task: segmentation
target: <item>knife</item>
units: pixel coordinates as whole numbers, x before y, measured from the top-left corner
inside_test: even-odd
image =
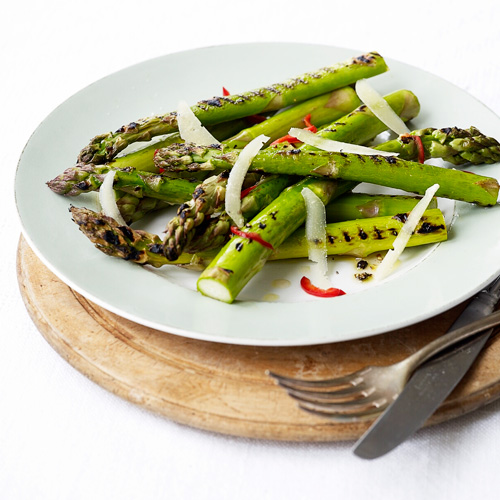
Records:
[[[395,448],[418,430],[435,411],[451,392],[467,372],[491,335],[493,329],[489,329],[425,363],[416,370],[397,399],[387,408],[355,445],[354,453],[361,458],[370,459],[382,456]],[[491,313],[500,299],[500,275],[490,285],[475,296],[450,328],[448,332],[466,325]]]

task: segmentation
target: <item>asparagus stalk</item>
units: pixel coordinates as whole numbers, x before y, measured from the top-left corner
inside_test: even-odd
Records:
[[[162,242],[160,237],[154,234],[120,225],[113,219],[85,208],[70,207],[73,220],[94,245],[105,254],[143,265],[147,264],[157,268],[172,264],[193,269],[203,269],[217,256],[217,251],[207,251],[196,254],[183,254],[175,261],[168,261],[161,251]],[[386,216],[327,224],[327,255],[348,255],[363,258],[373,253],[380,252],[390,249],[403,223],[405,213],[394,216]],[[408,246],[418,246],[447,240],[447,233],[443,215],[438,209],[427,210],[409,241]],[[270,255],[269,260],[306,258],[309,252],[303,229],[299,229],[288,238]]]
[[[380,252],[391,249],[394,241],[405,221],[409,212],[399,214],[346,221],[327,224],[326,236],[327,240],[327,255],[348,255],[363,258],[373,253]],[[419,222],[407,246],[414,246],[445,241],[447,237],[447,230],[442,212],[438,208],[427,210]],[[281,246],[276,249],[270,259],[276,260],[296,258],[294,256],[300,254],[307,257],[308,245],[303,228],[289,237]]]
[[[128,260],[140,264],[148,264],[157,268],[164,265],[166,260],[162,251],[162,241],[160,237],[148,232],[120,225],[112,218],[85,208],[71,206],[69,210],[72,215],[73,220],[98,249],[108,255]]]
[[[403,160],[393,156],[365,155],[296,149],[291,147],[283,148],[269,148],[258,153],[252,161],[250,171],[272,174],[284,174],[321,177],[329,179],[342,179],[347,181],[366,182],[424,195],[426,188],[436,183],[440,185],[437,196],[488,206],[496,204],[499,188],[496,179],[471,173]],[[171,165],[174,170],[181,169],[196,170],[198,165],[203,171],[218,168],[230,169],[239,155],[239,150],[225,151],[220,147],[202,147],[187,143],[180,145],[175,144],[159,151],[157,155],[162,164]]]
[[[277,110],[351,84],[360,79],[377,75],[388,70],[387,65],[381,56],[373,51],[339,64],[302,75],[287,81],[240,94],[214,98],[198,102],[191,109],[204,125],[212,125],[256,114]],[[110,132],[96,136],[80,153],[78,162],[100,164],[110,160],[131,143],[138,141],[148,141],[153,137],[177,131],[177,119],[175,111],[165,115],[142,119],[124,126],[115,132]]]
[[[417,161],[419,154],[417,145],[412,136],[420,136],[424,150],[425,159],[434,158],[441,158],[455,165],[462,165],[468,163],[477,164],[494,163],[500,161],[500,143],[495,139],[484,135],[477,128],[461,129],[454,127],[438,129],[429,128],[413,131],[409,136],[405,135],[379,145],[374,149],[397,153],[401,159]]]
[[[132,153],[112,159],[111,161],[106,164],[109,168],[119,169],[131,167],[138,171],[156,173],[160,173],[154,162],[154,157],[156,150],[162,148],[174,143],[180,143],[182,140],[179,134],[175,133],[146,147]],[[89,163],[87,168],[91,168]]]
[[[400,213],[410,212],[421,198],[417,197],[398,195],[375,195],[363,193],[347,193],[326,206],[326,216],[328,222],[337,222],[362,218],[368,218],[380,216],[385,216]],[[434,197],[427,209],[432,209],[437,208],[437,201]]]
[[[180,204],[190,199],[198,181],[194,179],[178,179],[147,172],[140,172],[130,167],[116,170],[114,188],[120,191],[128,193],[139,198],[148,197],[164,200],[172,204]],[[59,176],[47,183],[54,192],[69,196],[73,196],[98,190],[110,169],[108,165],[79,165],[69,168]]]
[[[365,105],[361,105],[354,111],[327,126],[319,129],[318,133],[321,137],[347,143],[364,145],[386,130],[387,128]],[[410,90],[398,90],[384,97],[387,102],[402,120],[406,122],[414,118],[419,114],[420,106],[418,99]],[[302,145],[300,149],[308,151],[316,150],[316,148],[306,145]]]

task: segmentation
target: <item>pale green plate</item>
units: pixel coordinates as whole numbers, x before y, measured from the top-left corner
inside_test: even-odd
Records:
[[[235,304],[228,305],[203,297],[195,291],[196,273],[173,268],[150,272],[134,264],[105,256],[91,245],[71,220],[68,209],[71,204],[96,208],[95,196],[86,195],[71,199],[56,195],[44,183],[74,164],[79,151],[92,137],[142,117],[174,110],[179,100],[193,102],[219,94],[223,85],[234,93],[272,83],[358,55],[363,51],[313,45],[272,43],[212,47],[168,55],[136,65],[100,80],[65,101],[44,120],[29,140],[20,159],[16,180],[16,198],[24,235],[35,252],[54,273],[71,287],[99,305],[131,320],[163,331],[209,341],[267,346],[304,345],[351,340],[400,328],[436,315],[470,297],[500,273],[500,210],[498,206],[486,209],[459,203],[445,202],[441,204],[448,221],[453,220],[448,242],[439,245],[407,251],[396,273],[380,284],[358,283],[353,277],[355,270],[353,259],[337,259],[330,263],[331,280],[347,292],[345,296],[329,299],[312,298],[300,290],[298,281],[305,271],[306,260],[269,265],[249,285]],[[500,119],[469,94],[433,75],[399,62],[388,60],[391,71],[372,79],[373,85],[383,94],[402,88],[413,90],[421,102],[422,111],[411,127],[475,126],[488,135],[500,138]],[[500,178],[500,164],[468,169]],[[160,231],[166,218],[151,220],[148,227]],[[292,284],[287,288],[276,287],[276,279],[286,279]],[[276,302],[266,302],[273,296]]]

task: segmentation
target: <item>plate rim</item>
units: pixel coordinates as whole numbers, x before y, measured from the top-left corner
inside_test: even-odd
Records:
[[[416,322],[414,317],[406,321],[402,320],[391,324],[390,330],[373,329],[358,335],[352,335],[348,338],[319,337],[315,339],[308,338],[300,339],[261,339],[223,336],[215,334],[209,334],[160,324],[156,321],[151,321],[145,318],[139,318],[135,315],[96,296],[65,275],[39,249],[26,228],[19,207],[17,184],[18,176],[26,149],[34,137],[56,111],[61,109],[66,103],[92,87],[97,85],[104,80],[112,78],[127,70],[132,70],[143,64],[167,59],[171,56],[189,53],[197,53],[209,49],[216,50],[234,47],[275,46],[299,46],[313,49],[319,47],[327,49],[355,52],[353,48],[335,47],[323,44],[276,42],[257,42],[253,43],[223,44],[202,47],[175,52],[142,61],[107,75],[83,88],[62,102],[47,115],[31,134],[22,151],[16,168],[15,191],[15,201],[18,215],[23,235],[30,246],[43,263],[57,276],[78,293],[100,306],[118,315],[135,322],[154,329],[199,340],[240,345],[271,346],[300,346],[353,340],[383,333],[410,325]],[[434,74],[403,62],[390,58],[385,58],[389,65],[396,63],[409,67],[418,72],[425,73],[432,78],[440,80],[443,84],[450,86],[469,97],[498,119],[497,115],[481,101],[456,85]],[[444,311],[458,304],[473,295],[494,278],[493,274],[488,280],[483,280],[474,287],[445,305],[433,310],[432,314],[420,315],[417,322]],[[259,304],[265,310],[278,304],[251,301],[252,304]],[[235,304],[223,306],[234,308]],[[201,299],[213,301],[205,298],[198,294]],[[319,308],[316,306],[311,309]]]

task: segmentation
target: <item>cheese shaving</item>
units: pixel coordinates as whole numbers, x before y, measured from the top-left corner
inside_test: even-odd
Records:
[[[295,137],[302,142],[306,144],[328,152],[339,152],[368,155],[391,156],[398,156],[398,153],[387,152],[353,144],[336,141],[329,139],[323,138],[309,130],[296,128],[291,128],[289,134]]]
[[[115,193],[113,187],[116,170],[110,170],[106,175],[102,184],[99,190],[99,199],[103,213],[107,216],[113,218],[118,224],[126,226],[127,225],[120,212],[116,202]]]
[[[318,196],[310,189],[306,187],[301,191],[306,207],[306,214],[305,233],[308,246],[308,258],[316,264],[311,268],[311,282],[316,286],[323,289],[327,289],[332,286],[327,277],[328,270],[326,236],[326,212],[324,204]]]
[[[234,165],[231,169],[227,184],[225,199],[225,208],[227,213],[238,228],[242,228],[244,224],[244,220],[241,209],[241,191],[244,179],[251,164],[253,159],[270,138],[264,135],[260,135],[247,144],[240,153]]]
[[[393,249],[390,249],[378,267],[375,273],[375,277],[377,280],[381,280],[388,276],[393,270],[397,261],[407,245],[410,238],[425,211],[428,207],[434,195],[439,188],[439,184],[435,184],[426,190],[425,194],[410,213],[406,221],[400,231],[393,244]]]
[[[355,90],[361,101],[367,106],[372,113],[390,129],[399,135],[410,133],[410,131],[403,121],[380,94],[370,85],[366,79],[356,81]]]
[[[180,101],[177,108],[177,120],[180,137],[186,142],[190,142],[202,146],[209,146],[215,144],[219,144],[219,141],[211,135],[209,131],[202,125],[200,121],[195,115],[189,106],[185,101]]]

